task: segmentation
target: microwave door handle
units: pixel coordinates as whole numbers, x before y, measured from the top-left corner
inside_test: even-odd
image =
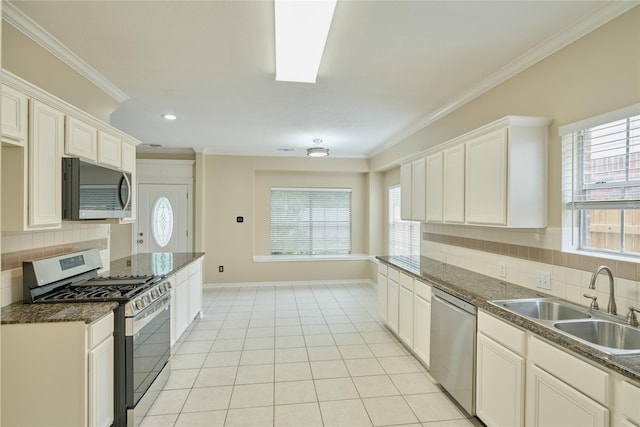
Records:
[[[120,181],[118,195],[119,201],[121,205],[122,209],[125,209],[129,204],[131,200],[131,184],[128,178],[126,173],[123,173]],[[121,190],[123,182],[126,182],[127,188],[127,197],[126,201],[123,201],[121,195]]]

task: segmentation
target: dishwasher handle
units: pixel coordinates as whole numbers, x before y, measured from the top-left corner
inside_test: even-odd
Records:
[[[477,310],[476,306],[450,294],[440,290],[434,287],[433,291],[433,296],[439,299],[444,302],[451,304],[458,308],[463,310],[473,315],[476,315]]]

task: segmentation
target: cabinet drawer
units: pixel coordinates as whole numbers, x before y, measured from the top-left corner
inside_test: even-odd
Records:
[[[620,391],[621,411],[623,416],[634,423],[640,425],[640,388],[624,380],[621,384]]]
[[[386,276],[387,276],[388,272],[388,268],[387,264],[382,263],[378,263],[378,273],[383,275]]]
[[[388,268],[388,275],[387,275],[390,280],[392,280],[397,283],[399,282],[399,271],[393,268],[389,267]]]
[[[400,281],[399,282],[401,286],[412,292],[413,292],[414,281],[412,277],[407,275],[403,273],[400,273],[399,277]]]
[[[492,316],[481,311],[478,312],[478,330],[495,341],[503,345],[512,351],[520,355],[524,354],[525,335],[524,332]]]
[[[598,402],[606,405],[610,379],[610,374],[595,367],[566,352],[544,342],[532,336],[529,341],[528,354],[528,360],[537,365],[561,380]]]
[[[415,295],[420,297],[427,301],[431,302],[431,286],[424,283],[418,280],[414,280],[414,289]]]
[[[112,312],[90,325],[89,330],[88,344],[90,349],[94,348],[108,337],[113,335],[114,327],[114,316],[113,312]]]

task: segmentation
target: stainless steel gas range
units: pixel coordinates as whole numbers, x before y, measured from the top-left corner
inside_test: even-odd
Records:
[[[93,249],[85,251],[46,258],[23,263],[23,303],[42,304],[115,301],[119,303],[114,316],[114,427],[133,427],[139,424],[169,377],[171,283],[160,276],[99,277],[97,271],[103,267],[98,251]]]

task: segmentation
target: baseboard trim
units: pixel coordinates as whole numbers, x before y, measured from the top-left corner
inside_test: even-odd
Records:
[[[346,280],[324,280],[302,281],[287,281],[265,282],[249,282],[227,283],[209,283],[203,284],[203,288],[232,287],[246,287],[250,286],[261,287],[286,286],[304,286],[325,285],[332,286],[343,285],[366,284],[373,287],[376,287],[376,283],[369,279],[350,279]]]

